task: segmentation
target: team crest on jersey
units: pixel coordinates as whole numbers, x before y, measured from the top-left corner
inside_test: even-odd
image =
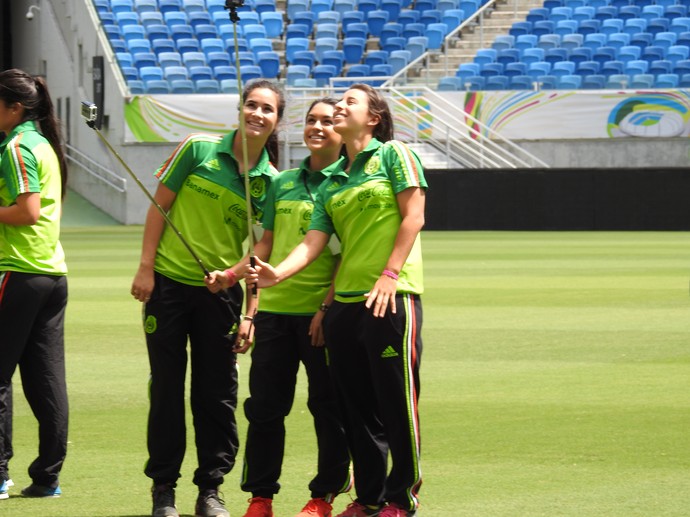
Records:
[[[340,187],[340,183],[337,181],[333,181],[326,189],[327,191],[331,191],[336,190]]]
[[[370,158],[365,165],[364,169],[364,173],[368,175],[373,174],[379,170],[381,166],[381,162],[380,157],[375,155]]]
[[[148,315],[145,321],[144,326],[145,333],[149,334],[153,334],[157,329],[157,321],[156,317],[152,315]]]
[[[294,183],[295,182],[291,180],[291,181],[285,183],[281,186],[281,190],[290,190],[294,188],[295,187]]]
[[[205,163],[204,166],[209,169],[218,170],[222,169],[221,168],[221,167],[218,160],[216,159],[212,159]]]
[[[255,198],[259,198],[263,197],[266,191],[266,184],[264,178],[259,177],[252,180],[250,190],[251,196]]]

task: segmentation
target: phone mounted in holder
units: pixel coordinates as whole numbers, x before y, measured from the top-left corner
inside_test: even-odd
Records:
[[[224,9],[229,10],[229,15],[231,22],[235,23],[239,21],[239,17],[236,10],[244,5],[244,0],[226,0]]]

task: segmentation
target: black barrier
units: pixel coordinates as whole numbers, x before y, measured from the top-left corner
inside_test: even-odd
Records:
[[[515,170],[427,170],[426,175],[429,185],[426,203],[426,230],[690,230],[690,169],[541,169]]]

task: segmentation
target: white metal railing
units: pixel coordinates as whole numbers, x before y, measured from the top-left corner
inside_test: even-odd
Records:
[[[411,85],[406,87],[389,88],[388,100],[396,107],[409,115],[413,114],[431,130],[426,132],[423,141],[442,152],[449,158],[468,168],[518,168],[549,167],[546,163],[490,128],[428,87]],[[434,105],[437,111],[433,111],[426,103],[410,103],[415,97],[424,98],[430,106]],[[455,121],[452,125],[434,114],[442,112],[447,119]]]
[[[405,141],[429,145],[444,155],[448,167],[484,168],[531,168],[535,167],[548,168],[547,164],[518,145],[504,137],[432,89],[422,85],[409,85],[398,87],[380,87],[398,120],[404,119],[404,126],[411,128],[410,133],[405,137]],[[305,104],[299,112],[303,112],[312,101],[326,94],[334,95],[348,87],[339,83],[344,79],[335,77],[329,88],[295,89],[287,88],[288,93],[295,92],[290,104],[301,102]],[[291,150],[303,144],[303,125],[301,121],[286,128],[285,143],[285,157],[289,162]],[[373,79],[381,81],[381,77],[370,78],[369,77],[347,78],[349,83],[361,82]],[[415,101],[423,98],[426,102],[420,103]],[[418,131],[421,126],[425,126],[425,131]],[[395,123],[400,131],[402,124]]]
[[[88,156],[69,144],[66,144],[66,158],[70,164],[77,167],[100,182],[107,185],[118,192],[122,193],[126,192],[127,186],[127,180],[116,173],[95,161]]]

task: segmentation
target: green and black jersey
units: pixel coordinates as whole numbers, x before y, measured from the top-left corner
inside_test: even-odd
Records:
[[[287,170],[279,174],[272,182],[266,202],[263,223],[263,228],[274,232],[272,249],[269,263],[278,264],[303,240],[311,221],[315,200],[319,186],[330,174],[330,167],[320,171],[310,171],[308,158],[302,162],[299,168]],[[261,311],[266,312],[297,315],[313,315],[323,301],[332,282],[336,257],[328,246],[315,261],[302,271],[274,287],[263,291],[261,295]]]
[[[384,144],[373,138],[368,146],[356,156],[348,175],[343,168],[348,164],[345,157],[332,166],[332,173],[322,184],[318,192],[317,202],[310,229],[323,231],[328,234],[337,233],[342,245],[342,260],[335,282],[336,300],[344,302],[363,301],[363,294],[371,289],[385,267],[391,253],[402,220],[395,195],[410,187],[427,187],[419,157],[402,142],[390,141]],[[398,293],[422,294],[423,290],[423,276],[420,238],[418,237],[399,276]]]
[[[223,270],[238,262],[244,256],[243,243],[248,234],[244,178],[239,172],[236,159],[232,152],[232,145],[236,130],[223,137],[203,134],[192,134],[181,142],[169,159],[156,171],[156,177],[177,195],[169,214],[170,218],[198,256],[209,270]],[[158,247],[154,270],[176,281],[190,285],[204,286],[203,277],[197,263],[170,227],[166,225]],[[268,152],[264,149],[256,166],[249,171],[251,200],[254,221],[261,221],[268,188],[277,171],[269,161]]]
[[[29,193],[40,193],[40,216],[36,224],[20,226],[0,224],[0,270],[38,274],[65,275],[67,271],[64,253],[59,239],[62,208],[62,191],[59,159],[48,141],[38,130],[34,121],[26,121],[15,127],[0,145],[0,206],[9,206],[15,203],[19,195]]]

